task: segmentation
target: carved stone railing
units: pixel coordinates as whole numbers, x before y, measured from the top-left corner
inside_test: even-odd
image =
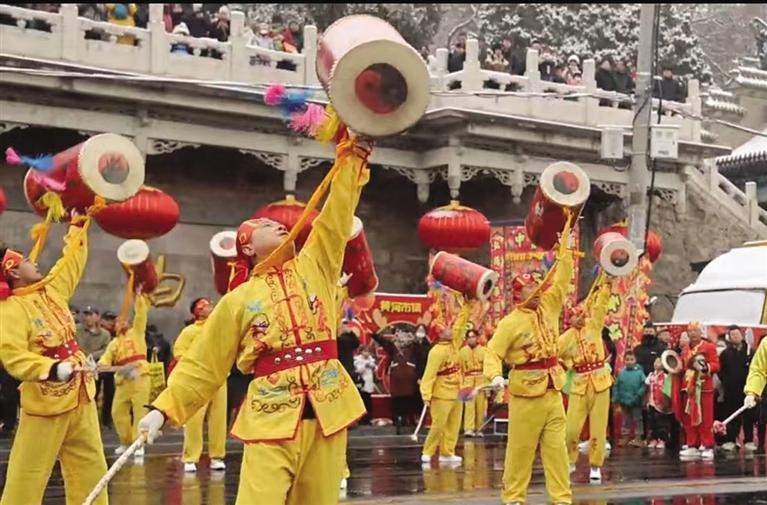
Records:
[[[106,70],[197,80],[253,84],[280,83],[299,86],[318,86],[315,70],[317,51],[317,29],[313,25],[304,27],[304,47],[301,55],[267,50],[250,45],[245,34],[245,15],[239,11],[232,12],[230,36],[227,42],[167,33],[164,26],[162,4],[150,4],[148,28],[125,27],[78,17],[76,4],[62,4],[59,14],[30,10],[2,4],[0,14],[13,20],[13,24],[0,24],[0,53],[6,57],[44,60]],[[621,101],[628,103],[632,98],[604,92],[597,88],[595,77],[596,66],[594,60],[585,60],[583,66],[583,84],[575,86],[541,80],[537,50],[528,50],[526,56],[526,74],[522,76],[482,69],[480,64],[478,40],[471,39],[467,41],[466,58],[462,71],[447,73],[448,50],[441,47],[429,61],[432,91],[431,110],[449,107],[525,117],[538,120],[595,127],[599,125],[632,125],[633,114],[630,109],[618,107]],[[701,107],[697,81],[691,80],[686,103],[663,102],[664,111],[663,124],[679,125],[679,140],[701,142],[701,122],[684,115],[701,116]],[[493,89],[517,91],[519,95],[478,96],[492,93]],[[172,50],[178,43],[187,46],[188,51]],[[86,34],[95,32],[102,35],[95,40]],[[324,98],[324,93],[318,88],[318,98]],[[128,36],[130,43],[119,43]],[[557,107],[551,107],[551,100],[556,100]],[[459,92],[447,92],[457,87]]]

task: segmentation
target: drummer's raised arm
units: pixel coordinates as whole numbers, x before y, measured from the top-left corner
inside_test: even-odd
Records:
[[[70,299],[80,281],[86,265],[88,256],[88,233],[92,218],[85,216],[76,216],[73,220],[64,239],[64,246],[61,258],[57,261],[48,274],[48,285],[66,300]]]

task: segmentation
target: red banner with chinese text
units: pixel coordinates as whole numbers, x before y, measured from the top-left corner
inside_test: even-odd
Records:
[[[428,326],[432,318],[430,310],[432,299],[427,295],[394,294],[386,293],[375,293],[375,300],[370,308],[354,314],[356,320],[360,323],[364,330],[360,340],[363,345],[367,345],[371,341],[370,334],[374,332],[378,332],[389,326],[396,324],[409,324],[415,326],[422,324]]]

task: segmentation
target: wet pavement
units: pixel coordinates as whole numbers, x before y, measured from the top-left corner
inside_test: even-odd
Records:
[[[505,439],[491,436],[482,440],[463,440],[457,452],[464,457],[463,465],[452,467],[440,466],[436,461],[427,466],[420,463],[420,445],[409,440],[407,436],[396,436],[390,429],[365,427],[352,432],[348,452],[348,461],[352,476],[342,503],[396,505],[434,504],[498,505]],[[710,462],[697,461],[681,462],[671,453],[651,452],[645,449],[616,448],[605,464],[602,485],[589,485],[588,480],[588,460],[582,454],[573,480],[576,505],[767,505],[767,459],[763,456],[748,458],[738,454]],[[184,474],[180,457],[182,436],[179,431],[167,435],[150,448],[140,464],[130,463],[120,471],[109,487],[111,505],[221,505],[234,503],[243,448],[237,443],[230,440],[226,472],[210,472],[206,467],[192,475]],[[529,498],[529,504],[546,504],[542,469],[538,461],[534,469]],[[57,468],[46,491],[45,505],[64,504],[63,482]],[[9,449],[8,440],[0,443],[0,475],[5,475]],[[105,442],[110,465],[116,457],[110,455],[116,445],[114,434],[105,432]]]

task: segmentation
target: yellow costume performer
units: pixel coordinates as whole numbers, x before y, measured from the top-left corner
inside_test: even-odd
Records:
[[[150,303],[147,295],[141,294],[136,298],[134,319],[129,329],[122,316],[116,324],[117,336],[111,340],[105,352],[97,363],[102,367],[121,367],[115,374],[115,391],[111,413],[120,444],[115,453],[120,455],[138,436],[137,426],[142,413],[149,402],[150,388],[150,379],[148,374],[147,347],[145,337]],[[133,454],[138,457],[143,456],[143,447]]]
[[[0,359],[8,372],[21,382],[21,417],[10,455],[5,483],[0,501],[2,505],[34,505],[42,502],[46,486],[56,460],[60,460],[67,505],[80,505],[107,469],[94,397],[96,390],[93,375],[82,371],[86,357],[78,348],[75,338],[75,325],[68,304],[79,282],[87,260],[87,234],[90,223],[89,218],[75,217],[66,236],[62,257],[43,279],[36,265],[10,249],[0,252]],[[97,505],[107,505],[107,494],[103,491],[96,500]]]
[[[348,426],[364,415],[365,409],[354,383],[338,360],[336,343],[337,289],[345,247],[361,191],[368,179],[367,158],[369,154],[359,142],[344,139],[337,147],[333,181],[321,214],[314,220],[309,238],[297,256],[290,251],[264,268],[257,266],[249,280],[224,296],[210,315],[195,343],[174,369],[167,388],[152,405],[156,408],[142,420],[142,429],[152,440],[162,425],[161,412],[173,425],[183,425],[213,397],[225,381],[233,362],[244,373],[253,373],[254,377],[231,431],[232,436],[245,443],[237,500],[238,505],[266,504],[273,505],[328,505],[337,503],[344,465]],[[284,251],[278,244],[288,235],[284,227],[272,220],[247,220],[238,231],[238,247],[247,253],[260,247],[259,240],[268,238],[271,253],[253,253],[261,261]]]
[[[209,402],[187,421],[184,428],[183,460],[186,472],[194,472],[201,456],[203,445],[203,425],[207,417],[208,437],[208,450],[211,469],[218,470],[225,470],[225,464],[223,458],[225,458],[227,429],[226,420],[227,398],[227,384],[225,381]],[[203,326],[212,308],[210,301],[201,297],[192,304],[192,312],[196,320],[181,331],[175,342],[173,352],[176,360],[182,360],[185,355],[202,332]]]
[[[468,343],[461,349],[459,353],[463,379],[463,388],[475,388],[483,386],[487,383],[483,375],[483,368],[484,358],[486,350],[485,346],[476,343],[477,336],[474,337],[474,346]],[[463,427],[466,436],[473,436],[482,437],[483,433],[478,430],[484,422],[485,415],[487,410],[487,397],[483,392],[479,392],[474,398],[465,402]]]
[[[445,328],[440,332],[440,341],[429,351],[425,371],[420,384],[420,390],[424,403],[429,405],[432,423],[423,447],[422,462],[429,462],[439,449],[441,462],[460,462],[461,458],[454,453],[460,429],[462,405],[458,398],[461,382],[461,371],[459,351],[473,305],[465,301],[462,308],[451,329]]]
[[[595,291],[573,315],[571,322],[572,327],[565,331],[558,339],[559,358],[574,375],[570,386],[567,416],[567,445],[571,470],[579,455],[578,446],[585,418],[589,417],[591,480],[601,480],[601,468],[605,456],[606,434],[610,404],[610,389],[613,381],[611,371],[605,360],[605,349],[602,339],[602,330],[607,312],[610,293],[610,284],[602,277]]]
[[[763,337],[751,361],[744,391],[746,395],[744,405],[749,408],[755,407],[757,403],[757,399],[761,397],[767,383],[767,337]],[[762,402],[767,401],[763,397]],[[765,442],[760,440],[761,445]],[[762,409],[766,408],[763,404]]]
[[[573,253],[562,240],[550,285],[540,296],[525,294],[537,290],[535,280],[527,273],[514,278],[515,296],[522,303],[501,320],[487,348],[484,365],[484,375],[497,387],[502,387],[502,360],[512,367],[508,377],[509,401],[508,435],[502,495],[504,503],[524,504],[536,451],[540,444],[547,491],[551,501],[556,504],[570,504],[572,497],[569,475],[566,442],[566,421],[562,397],[560,392],[565,382],[565,374],[558,361],[557,341],[560,316],[573,273]]]

